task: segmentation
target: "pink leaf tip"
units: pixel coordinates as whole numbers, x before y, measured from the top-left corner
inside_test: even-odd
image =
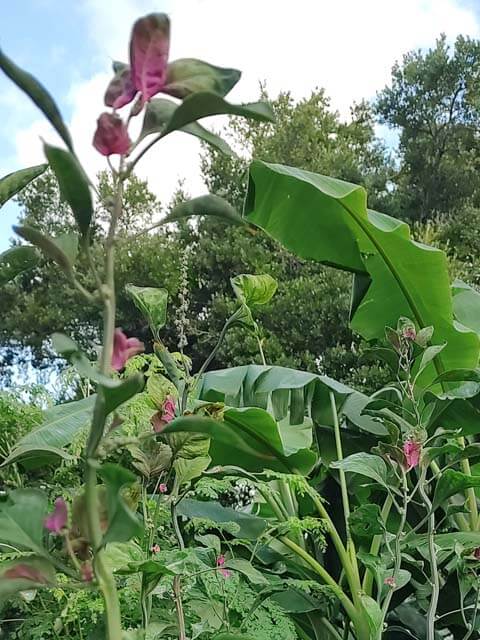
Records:
[[[114,335],[114,340],[111,365],[114,370],[118,371],[124,368],[127,361],[133,356],[144,351],[144,344],[135,337],[128,338],[120,328],[116,328]]]

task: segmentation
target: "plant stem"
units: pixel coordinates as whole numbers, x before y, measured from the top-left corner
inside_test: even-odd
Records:
[[[87,450],[87,458],[85,468],[85,501],[89,534],[94,556],[93,566],[98,583],[103,595],[105,607],[107,634],[108,640],[122,640],[121,615],[117,589],[114,576],[104,561],[103,537],[101,527],[98,500],[95,453],[104,431],[105,422],[104,399],[103,394],[99,392],[95,406]],[[100,292],[104,300],[103,323],[103,346],[100,361],[100,372],[105,375],[109,373],[112,354],[115,325],[114,247],[117,222],[121,216],[123,203],[123,178],[117,175],[115,202],[111,217],[110,226],[105,245],[105,284]],[[123,157],[120,162],[121,168],[123,164]]]
[[[366,569],[363,581],[363,589],[366,594],[371,596],[374,576],[371,570]],[[386,523],[389,514],[393,503],[392,496],[388,494],[383,506],[381,513],[382,522]],[[372,541],[370,549],[370,555],[377,556],[380,550],[381,544],[383,539],[383,535],[375,535]]]
[[[422,472],[419,485],[419,491],[428,514],[430,513],[428,524],[428,539],[430,567],[432,590],[431,598],[427,616],[427,640],[435,640],[435,625],[440,589],[439,577],[434,537],[435,531],[435,514],[432,508],[432,504],[425,491],[424,483],[426,472],[426,467]]]
[[[349,523],[350,511],[348,492],[345,473],[343,469],[339,469],[339,475],[345,524],[347,553],[349,554],[352,567],[356,575],[359,584],[360,583],[359,570],[356,555],[355,545],[351,536]],[[342,462],[343,458],[343,453],[341,439],[340,427],[334,394],[330,391],[329,395],[333,419],[335,437],[337,460]]]
[[[267,365],[263,349],[262,342],[258,334],[259,333],[255,333],[259,349],[260,356],[262,361],[262,365],[265,366]]]
[[[466,491],[466,495],[469,508],[469,514],[471,531],[476,531],[478,528],[479,522],[477,502],[476,496],[474,488],[468,488]],[[466,459],[462,460],[460,464],[463,473],[469,476],[472,475],[469,461],[466,457]],[[458,441],[461,447],[465,449],[465,441],[464,437],[459,437]]]
[[[176,575],[173,580],[173,588],[176,611],[178,623],[179,633],[178,640],[186,640],[186,630],[181,588],[181,575]],[[184,540],[177,522],[176,505],[177,495],[172,494],[171,515],[175,534],[179,548],[182,552],[185,548]]]
[[[116,585],[113,575],[104,562],[102,543],[102,535],[99,516],[96,472],[91,460],[87,460],[85,475],[85,499],[89,532],[94,555],[93,565],[96,577],[103,595],[105,607],[108,640],[122,640],[121,615]]]
[[[294,542],[285,536],[280,536],[280,540],[314,570],[331,589],[333,593],[337,596],[348,616],[354,625],[357,632],[357,640],[370,640],[370,634],[368,625],[362,614],[362,609],[354,604],[324,567],[307,552]]]
[[[403,495],[403,505],[402,505],[400,522],[395,540],[395,553],[393,577],[394,582],[398,583],[399,574],[401,567],[402,555],[401,550],[402,536],[405,526],[407,516],[408,496],[408,486],[406,472],[401,468]],[[384,623],[396,586],[392,586],[389,590],[382,604],[382,619]],[[383,632],[383,622],[380,628],[378,640],[380,640]]]

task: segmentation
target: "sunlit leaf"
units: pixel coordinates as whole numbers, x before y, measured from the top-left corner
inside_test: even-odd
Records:
[[[267,304],[271,300],[277,289],[277,281],[271,276],[267,274],[259,275],[245,274],[241,274],[231,278],[231,283],[237,298],[248,306],[261,305]]]
[[[419,329],[433,325],[435,342],[447,345],[422,374],[419,383],[428,384],[440,371],[463,367],[474,368],[478,362],[480,343],[478,335],[454,323],[451,291],[446,256],[442,251],[412,241],[408,226],[401,221],[368,209],[366,193],[363,187],[287,166],[254,161],[250,168],[249,185],[245,208],[246,219],[262,228],[296,255],[367,276],[372,282],[359,293],[351,321],[352,327],[367,340],[383,339],[386,326],[395,327],[400,316],[410,317]],[[432,363],[439,363],[437,373]]]
[[[87,234],[93,215],[93,203],[90,188],[89,180],[79,162],[74,154],[68,151],[46,144],[44,144],[44,151],[50,165],[57,179],[62,197],[70,206],[82,236]]]
[[[33,180],[42,174],[46,169],[48,165],[46,164],[41,164],[13,172],[0,178],[0,207],[4,205],[7,201],[17,194]],[[1,58],[1,51],[0,53],[0,60]]]
[[[150,101],[146,108],[140,139],[155,133],[160,134],[159,139],[171,132],[165,130],[168,123],[179,105],[167,99],[159,98]],[[192,122],[180,128],[179,130],[194,136],[214,147],[222,153],[226,155],[235,155],[229,144],[218,135],[205,128],[197,122]]]
[[[33,246],[15,246],[0,254],[0,286],[1,286],[12,280],[18,275],[36,266],[39,260],[39,255]]]
[[[163,222],[167,223],[194,216],[204,215],[217,217],[228,223],[244,226],[245,222],[238,212],[227,201],[220,197],[212,194],[208,194],[181,203],[175,206],[169,214],[164,218]]]
[[[44,520],[48,510],[47,496],[44,492],[34,489],[16,489],[9,493],[6,501],[0,502],[0,542],[9,545],[15,549],[25,549],[42,555],[46,553],[43,546]]]
[[[102,479],[106,486],[108,518],[108,528],[103,538],[104,543],[111,542],[125,542],[136,536],[141,536],[143,531],[143,526],[135,513],[127,503],[123,493],[126,488],[136,482],[136,476],[130,471],[116,464],[110,463],[104,463],[97,471],[98,476]]]
[[[266,102],[260,102],[237,105],[228,103],[224,98],[217,94],[208,92],[198,92],[189,96],[179,105],[166,125],[163,134],[166,135],[171,132],[181,129],[185,126],[202,118],[221,114],[241,116],[259,121],[268,122],[272,122],[274,118],[272,109]]]
[[[218,67],[201,60],[190,58],[184,58],[173,61],[168,64],[166,84],[161,91],[180,99],[184,99],[190,94],[202,91],[212,92],[224,96],[236,85],[241,76],[241,72],[235,69]]]
[[[9,78],[24,92],[28,95],[35,104],[44,114],[51,123],[70,150],[73,151],[73,144],[69,133],[58,108],[50,94],[46,90],[32,75],[19,67],[0,50],[0,67]]]
[[[168,291],[162,288],[146,287],[141,287],[130,284],[126,284],[125,289],[127,293],[132,299],[136,306],[144,315],[148,321],[152,331],[156,332],[165,326],[166,320],[168,297]]]

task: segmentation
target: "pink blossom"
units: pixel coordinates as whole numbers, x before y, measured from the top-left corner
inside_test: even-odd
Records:
[[[475,559],[480,560],[480,547],[478,547],[474,550],[473,554],[475,558]]]
[[[134,337],[128,338],[119,327],[115,331],[112,357],[111,364],[112,368],[117,371],[121,370],[132,356],[144,351],[144,344]]]
[[[127,127],[121,118],[117,115],[106,112],[101,114],[97,121],[97,128],[94,135],[93,141],[93,145],[102,155],[109,156],[115,154],[123,155],[129,152],[131,141],[129,137]]]
[[[225,563],[226,559],[224,555],[222,554],[218,556],[216,560],[216,566],[219,567],[223,567]]]
[[[4,572],[3,577],[11,579],[23,579],[30,580],[36,583],[40,584],[44,584],[48,582],[47,578],[41,573],[39,569],[24,563],[19,563]]]
[[[156,544],[151,547],[151,552],[154,554],[158,554],[161,550],[160,546],[157,544]]]
[[[62,533],[67,524],[68,515],[68,511],[66,503],[63,498],[60,497],[55,500],[54,507],[54,511],[45,518],[44,523],[45,528],[49,530],[51,533],[58,534]]]
[[[406,459],[407,465],[407,471],[409,471],[413,468],[419,464],[421,452],[421,443],[408,438],[403,445],[403,451]]]
[[[133,87],[142,94],[142,103],[147,101],[162,90],[166,83],[170,36],[170,22],[167,14],[157,13],[152,13],[137,20],[133,26],[130,43],[130,62]]]
[[[415,327],[411,325],[408,325],[403,328],[402,333],[402,337],[407,340],[412,341],[414,341],[416,337],[416,332]]]
[[[176,405],[174,396],[169,395],[165,400],[160,411],[155,414],[152,418],[151,421],[155,432],[159,433],[164,429],[165,425],[172,421],[175,417],[175,411]]]
[[[158,487],[158,491],[163,494],[167,493],[168,489],[167,484],[165,483],[160,483]]]
[[[85,562],[81,567],[81,572],[83,581],[86,582],[92,582],[94,576],[93,571],[92,565],[88,562]]]
[[[384,584],[392,588],[395,588],[396,586],[396,582],[394,577],[392,576],[388,577],[387,576],[384,580]]]
[[[230,578],[232,574],[230,573],[232,572],[227,569],[220,569],[220,572],[225,579],[226,579]]]

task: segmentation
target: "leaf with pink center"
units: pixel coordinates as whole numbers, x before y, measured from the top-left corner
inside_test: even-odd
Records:
[[[137,92],[132,80],[131,70],[129,66],[123,63],[115,63],[115,75],[108,85],[105,95],[104,100],[105,105],[117,109],[122,107],[129,103],[134,99]]]
[[[11,561],[3,564],[0,570],[0,598],[6,597],[17,593],[23,591],[39,588],[45,586],[53,586],[55,582],[55,571],[52,565],[47,559],[33,555],[20,559]]]
[[[133,85],[137,91],[141,91],[143,102],[145,102],[162,90],[166,82],[169,50],[170,28],[170,22],[167,14],[154,13],[143,17],[136,21],[133,27],[130,44],[130,62]]]

